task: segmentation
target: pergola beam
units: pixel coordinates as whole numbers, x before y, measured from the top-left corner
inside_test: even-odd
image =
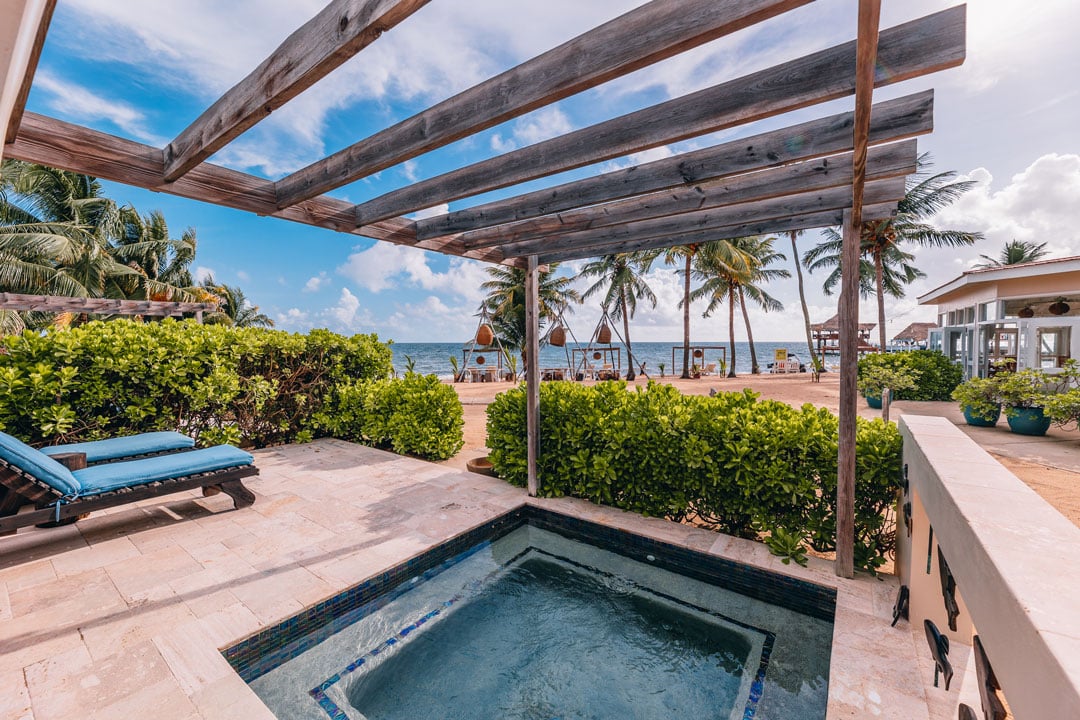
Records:
[[[637,221],[760,201],[795,194],[850,186],[852,179],[851,152],[815,160],[635,197],[559,213],[521,222],[462,234],[456,237],[467,249],[480,248],[539,240],[567,233],[616,226]],[[903,178],[917,170],[917,145],[915,139],[875,148],[868,164],[868,177],[872,179]]]
[[[839,302],[840,390],[839,419],[837,499],[836,574],[842,577],[852,577],[854,572],[854,515],[856,472],[858,330],[861,240],[863,204],[867,197],[866,174],[871,107],[879,48],[880,0],[860,0],[858,14],[858,52],[855,75],[856,87],[855,120],[853,131],[853,160],[852,207],[844,216],[841,259],[841,293]]]
[[[5,134],[4,143],[9,144],[13,142],[17,136],[42,50],[56,5],[56,0],[44,0],[44,5],[29,56],[21,85],[17,94],[9,117]]]
[[[683,245],[691,241],[696,245],[712,241],[757,235],[775,234],[796,230],[809,230],[841,225],[844,209],[833,209],[800,215],[754,220],[739,224],[720,227],[687,236],[667,235],[588,247],[588,256],[601,256],[607,254],[659,249]],[[545,264],[581,259],[583,254],[580,248],[570,250],[538,253],[538,261]],[[886,218],[895,214],[897,209],[896,201],[865,206],[867,217]],[[515,264],[520,261],[525,258],[515,258]]]
[[[678,236],[686,240],[677,244],[690,244],[698,242],[698,238],[709,235],[715,228],[792,215],[799,215],[828,210],[842,210],[852,205],[851,188],[845,185],[820,191],[793,194],[718,208],[660,217],[587,230],[549,236],[545,238],[518,243],[510,243],[499,247],[506,258],[562,250],[575,249],[588,254],[590,247],[664,236]],[[878,203],[897,201],[903,197],[905,190],[905,177],[896,177],[873,182],[867,186],[866,195],[869,202]]]
[[[693,151],[651,162],[416,221],[417,238],[423,240],[473,231],[666,189],[685,187],[701,182],[852,150],[853,114],[849,112],[835,115]],[[929,90],[875,105],[873,112],[870,140],[872,144],[891,142],[933,132],[933,91]]]
[[[313,18],[294,32],[265,60],[252,72],[229,90],[177,136],[164,150],[164,179],[169,183],[175,181],[290,100],[317,82],[373,42],[385,32],[427,4],[428,0],[333,0]],[[309,198],[321,193],[312,193]]]
[[[526,113],[802,5],[812,0],[654,0],[497,76],[464,91],[416,115],[286,177],[276,183],[280,207],[286,207],[364,177]]]
[[[357,224],[364,225],[436,205],[716,131],[853,94],[855,90],[856,45],[853,41],[706,89],[461,168],[382,195],[356,206]],[[965,56],[965,11],[959,6],[882,31],[879,50],[882,66],[889,68],[877,80],[877,85],[886,85],[961,64]]]
[[[211,303],[157,301],[145,300],[123,300],[119,299],[32,295],[11,293],[0,293],[0,310],[27,311],[35,311],[57,313],[67,312],[112,315],[140,315],[161,317],[180,316],[215,311],[217,306]]]
[[[161,149],[33,113],[27,113],[15,142],[5,147],[5,156],[93,176],[155,191],[343,232],[355,231],[350,204],[344,201],[322,196],[282,211],[277,210],[272,181],[205,162],[174,183],[164,181]],[[415,236],[409,221],[394,220],[365,228],[365,234],[376,239],[413,245]]]

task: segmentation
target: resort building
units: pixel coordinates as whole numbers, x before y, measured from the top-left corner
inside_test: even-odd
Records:
[[[938,306],[938,323],[928,338],[929,348],[940,350],[962,366],[966,377],[987,376],[998,363],[1019,369],[1038,368],[1051,372],[1060,369],[1068,359],[1080,356],[1080,270],[1080,256],[971,270],[919,297],[919,304]]]
[[[890,349],[897,350],[909,350],[928,349],[929,332],[937,328],[937,322],[916,322],[909,325],[892,339],[890,343]]]

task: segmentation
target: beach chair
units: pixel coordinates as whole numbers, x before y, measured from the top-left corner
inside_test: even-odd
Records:
[[[702,371],[702,374],[707,376],[716,374],[716,363],[708,363]]]
[[[194,439],[178,432],[162,431],[110,438],[102,440],[42,447],[41,452],[52,457],[74,454],[84,454],[86,465],[93,465],[193,450],[195,443]]]
[[[0,535],[9,534],[22,527],[44,524],[66,524],[91,511],[130,503],[149,498],[199,488],[207,495],[223,492],[231,497],[236,509],[252,505],[256,496],[241,483],[243,478],[259,475],[250,454],[228,445],[151,456],[133,460],[104,462],[88,467],[87,455],[81,452],[55,452],[51,455],[33,448],[10,435],[0,432]],[[18,512],[25,504],[34,504],[35,510]],[[140,441],[127,439],[129,445]]]

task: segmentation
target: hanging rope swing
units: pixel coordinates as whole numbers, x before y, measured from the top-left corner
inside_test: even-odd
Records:
[[[490,316],[486,308],[482,307],[480,312],[477,330],[474,337],[463,346],[463,366],[454,381],[491,382],[504,380],[503,362],[505,351],[501,342],[492,327]],[[494,369],[487,364],[486,353],[494,353],[496,357],[496,364]],[[470,367],[471,362],[477,367]]]

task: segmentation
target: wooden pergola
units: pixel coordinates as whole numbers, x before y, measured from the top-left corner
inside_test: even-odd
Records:
[[[27,311],[39,311],[43,312],[132,316],[165,317],[178,317],[193,316],[201,323],[204,313],[216,311],[218,305],[211,303],[129,300],[101,298],[32,295],[0,292],[0,310]]]
[[[839,307],[842,343],[837,573],[852,574],[858,234],[863,219],[883,219],[894,213],[916,164],[916,136],[932,131],[933,92],[922,92],[872,106],[873,89],[962,64],[965,56],[965,7],[961,6],[879,31],[880,0],[859,0],[857,39],[424,180],[356,204],[327,196],[327,192],[641,68],[812,2],[808,0],[654,0],[275,182],[208,163],[206,159],[425,5],[428,0],[334,0],[162,149],[23,110],[55,0],[1,0],[22,7],[28,45],[15,59],[26,67],[17,86],[4,87],[8,116],[3,155],[233,208],[409,246],[527,269],[527,353],[538,358],[537,270],[544,263],[757,234],[844,225],[843,280]],[[418,220],[406,217],[415,211],[854,95],[854,110],[655,161]],[[529,363],[529,493],[537,493],[538,415],[538,363]]]

